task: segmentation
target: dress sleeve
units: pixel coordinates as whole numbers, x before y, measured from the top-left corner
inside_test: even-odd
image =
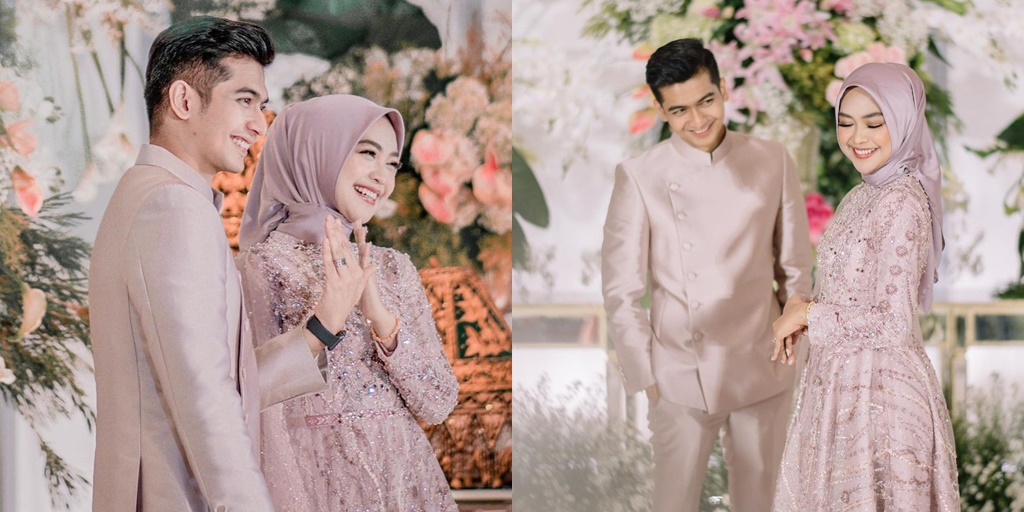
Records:
[[[918,306],[918,291],[931,241],[930,213],[922,191],[915,191],[909,187],[896,185],[873,208],[872,223],[876,226],[871,238],[863,241],[874,257],[866,260],[875,262],[870,273],[862,269],[847,269],[845,272],[864,273],[855,277],[873,282],[873,293],[868,296],[848,298],[853,305],[818,303],[812,307],[808,319],[810,338],[837,340],[836,343],[885,344],[910,336],[917,318]]]
[[[398,390],[410,412],[418,419],[431,424],[441,423],[451,412],[457,403],[458,385],[451,366],[442,348],[427,298],[418,273],[407,255],[388,250],[385,258],[392,258],[397,272],[390,283],[385,275],[377,275],[383,285],[393,287],[395,302],[390,305],[400,319],[396,349],[389,355],[376,343],[377,353],[382,360],[392,382]]]

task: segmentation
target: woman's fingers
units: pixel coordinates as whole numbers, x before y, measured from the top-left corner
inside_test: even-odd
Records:
[[[367,230],[365,226],[361,225],[357,225],[354,230],[355,235],[359,252],[360,264],[364,269],[371,264],[370,252],[371,246],[366,240]]]
[[[335,269],[334,258],[329,239],[326,238],[321,241],[321,251],[325,273],[325,275],[329,278],[333,275],[337,276],[337,270]]]

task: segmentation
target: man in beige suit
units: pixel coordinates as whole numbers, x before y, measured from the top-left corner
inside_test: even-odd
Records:
[[[791,407],[794,368],[770,360],[773,347],[771,326],[789,297],[810,292],[811,251],[804,203],[794,163],[782,145],[726,130],[723,104],[728,98],[713,55],[696,39],[676,40],[658,49],[647,63],[647,82],[656,98],[655,105],[672,131],[670,138],[617,166],[613,192],[605,226],[602,254],[603,293],[612,337],[628,393],[647,391],[654,458],[654,511],[697,511],[709,457],[715,440],[722,431],[732,510],[739,512],[764,512],[771,502]],[[651,293],[651,315],[640,305],[648,285]]]
[[[180,512],[217,511],[269,512],[273,510],[259,464],[259,415],[261,407],[326,388],[317,359],[323,344],[310,332],[296,331],[265,342],[256,352],[245,317],[238,275],[218,213],[224,195],[210,187],[216,171],[241,172],[248,147],[264,134],[267,126],[262,113],[267,99],[263,68],[273,60],[274,46],[264,30],[252,24],[205,17],[188,20],[163,31],[153,44],[147,69],[145,94],[150,123],[150,144],[142,146],[136,163],[120,180],[100,225],[89,271],[89,300],[97,386],[97,430],[93,510],[105,512],[158,511]],[[343,282],[353,295],[342,300],[357,300],[362,289]],[[323,307],[331,308],[335,299],[325,294]]]

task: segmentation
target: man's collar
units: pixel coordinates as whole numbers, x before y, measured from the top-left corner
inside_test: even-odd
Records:
[[[730,136],[730,131],[726,128],[724,137],[720,144],[710,154],[706,152],[693,147],[684,140],[678,135],[674,133],[670,136],[670,141],[672,145],[683,157],[692,162],[698,164],[708,165],[719,162],[724,159],[731,150],[734,144],[735,137]]]
[[[171,152],[161,146],[150,144],[142,144],[135,165],[149,165],[166,169],[191,187],[200,192],[209,191],[211,201],[219,211],[222,207],[224,195],[219,190],[213,189],[205,177]]]

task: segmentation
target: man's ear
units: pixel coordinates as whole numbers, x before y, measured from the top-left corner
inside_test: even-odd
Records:
[[[726,81],[724,77],[720,77],[719,88],[723,101],[729,101],[729,92],[726,86]]]
[[[668,122],[667,115],[663,107],[656,97],[652,93],[650,100],[651,100],[651,104],[654,109],[658,114],[662,121]]]
[[[200,98],[196,90],[183,80],[176,80],[168,87],[167,99],[169,102],[171,115],[180,120],[187,120],[198,111],[200,104]]]

